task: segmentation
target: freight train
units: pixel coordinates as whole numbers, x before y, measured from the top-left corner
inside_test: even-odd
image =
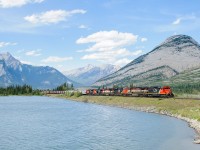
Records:
[[[100,89],[102,88],[94,89],[87,89],[86,91],[86,95],[105,96],[130,96],[147,97],[172,97],[175,95],[172,93],[172,89],[168,86],[165,86],[161,87],[137,87],[127,88],[129,87],[123,88],[106,88]]]

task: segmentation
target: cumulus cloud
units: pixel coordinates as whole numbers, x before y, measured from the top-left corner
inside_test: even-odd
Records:
[[[58,57],[54,56],[50,56],[47,58],[42,60],[42,62],[47,63],[53,63],[62,62],[66,61],[71,60],[74,58],[72,57]]]
[[[0,47],[10,46],[17,45],[17,43],[5,42],[0,42]]]
[[[141,42],[145,42],[149,39],[146,38],[141,38]]]
[[[54,24],[58,23],[62,21],[66,21],[67,19],[68,18],[75,14],[85,14],[86,12],[86,11],[81,9],[78,9],[70,11],[60,10],[52,10],[44,12],[39,14],[35,14],[28,16],[24,17],[25,20],[33,24]]]
[[[93,43],[93,45],[87,49],[78,51],[79,52],[84,52],[88,53],[84,55],[81,59],[87,60],[85,59],[91,59],[108,63],[120,63],[117,61],[121,59],[123,60],[127,60],[123,62],[126,63],[128,59],[126,57],[136,56],[142,53],[142,50],[132,51],[128,50],[126,47],[136,43],[138,36],[131,33],[126,33],[115,31],[99,31],[101,32],[97,32],[86,37],[79,38],[76,42],[78,44],[84,44]]]
[[[79,38],[76,42],[77,44],[94,43],[96,43],[93,46],[86,50],[84,51],[106,51],[121,47],[134,44],[137,40],[138,35],[134,35],[130,33],[124,33],[116,31],[102,31],[95,33],[84,38]]]
[[[19,7],[20,7],[29,3],[40,3],[44,1],[45,0],[0,0],[0,7],[4,8]]]
[[[29,51],[25,53],[25,55],[30,56],[40,56],[41,55],[40,50],[31,50],[33,51]]]
[[[117,60],[114,64],[117,65],[122,66],[120,65],[125,65],[131,62],[132,60],[125,58]]]

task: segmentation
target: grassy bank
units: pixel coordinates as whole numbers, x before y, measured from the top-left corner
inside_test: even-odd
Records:
[[[185,117],[192,119],[194,119],[200,121],[200,100],[187,100],[183,99],[165,98],[152,98],[132,97],[127,97],[107,96],[78,96],[80,97],[75,96],[57,95],[58,97],[71,99],[72,100],[83,102],[95,103],[98,104],[114,106],[132,109],[139,108],[147,109],[150,111],[151,109],[156,112],[161,113],[166,111],[170,114],[182,115],[180,116]]]

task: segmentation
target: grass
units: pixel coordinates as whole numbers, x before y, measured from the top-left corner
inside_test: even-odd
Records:
[[[60,95],[56,95],[56,97],[59,97],[73,100],[81,102],[95,103],[97,104],[113,106],[121,107],[131,109],[139,108],[143,108],[146,109],[151,108],[155,109],[156,112],[161,112],[165,111],[171,114],[177,115],[181,115],[182,117],[186,117],[191,119],[195,119],[199,121],[200,121],[200,100],[186,99],[163,98],[153,98],[133,97],[129,97],[109,96],[84,96],[86,95],[80,96],[75,96]]]

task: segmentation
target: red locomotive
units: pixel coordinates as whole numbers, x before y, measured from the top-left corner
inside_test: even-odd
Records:
[[[86,95],[97,95],[118,96],[137,96],[154,97],[162,97],[160,96],[167,97],[173,97],[172,89],[168,86],[165,86],[161,87],[137,87],[127,88],[129,87],[123,88],[115,88],[97,89],[87,89],[86,91]]]

